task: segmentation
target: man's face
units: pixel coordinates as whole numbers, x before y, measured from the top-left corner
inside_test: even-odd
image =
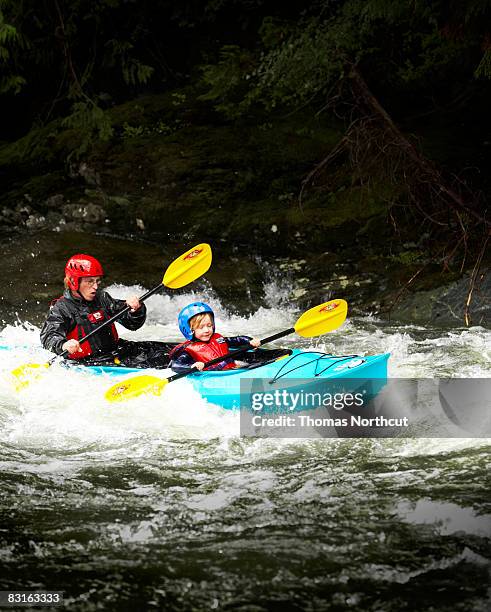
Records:
[[[102,281],[101,277],[84,277],[79,280],[79,291],[80,295],[87,301],[91,301],[95,298],[97,291],[98,287],[101,285]]]

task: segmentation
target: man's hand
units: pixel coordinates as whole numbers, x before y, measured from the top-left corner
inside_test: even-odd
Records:
[[[74,339],[69,339],[71,340],[66,341],[62,346],[63,351],[67,351],[70,355],[74,354],[78,352],[82,352],[82,350],[78,341]]]
[[[130,308],[132,313],[133,312],[134,312],[140,308],[141,306],[138,296],[134,295],[130,296],[126,299],[126,303]]]

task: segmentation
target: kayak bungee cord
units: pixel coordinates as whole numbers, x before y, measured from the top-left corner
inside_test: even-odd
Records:
[[[298,354],[293,356],[285,362],[270,382],[271,385],[278,380],[298,369],[303,368],[313,363],[318,364],[320,360],[327,358],[338,360],[334,361],[321,371],[317,373],[317,364],[314,373],[314,377],[318,377],[333,366],[356,357],[360,357],[359,355],[337,356],[315,351],[311,353],[320,356],[315,358],[308,362],[305,362],[291,369],[284,371],[285,367],[301,355]]]

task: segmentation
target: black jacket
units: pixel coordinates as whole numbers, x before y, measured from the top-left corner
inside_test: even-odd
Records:
[[[100,325],[103,321],[96,323],[91,322],[88,317],[94,312],[103,311],[105,321],[127,306],[125,301],[112,298],[106,291],[98,291],[94,300],[90,301],[75,297],[68,288],[60,299],[54,302],[40,333],[41,342],[44,348],[58,354],[63,352],[62,346],[67,339],[67,335],[77,326],[81,327],[86,335]],[[114,351],[118,344],[111,331],[111,325],[109,325],[89,339],[93,354],[102,354]],[[130,330],[137,330],[144,324],[146,317],[146,308],[143,303],[137,311],[125,313],[117,322]]]

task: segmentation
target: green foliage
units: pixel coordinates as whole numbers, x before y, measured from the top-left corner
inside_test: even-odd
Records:
[[[61,129],[61,120],[56,120],[47,125],[36,125],[24,136],[16,141],[11,143],[7,143],[0,148],[0,166],[6,166],[12,164],[18,164],[27,161],[37,161],[42,160],[47,163],[54,158],[56,153],[53,143],[57,137]]]
[[[147,83],[154,71],[152,67],[144,64],[135,59],[131,59],[122,65],[122,71],[125,82],[131,85],[135,85]]]
[[[1,23],[0,28],[0,44],[5,44],[9,42],[15,41],[18,39],[18,35],[17,31],[14,27],[10,25],[5,23],[2,16],[0,23]]]
[[[161,120],[150,126],[142,126],[144,125],[133,126],[124,121],[121,137],[125,140],[145,136],[149,136],[153,134],[158,134],[166,136],[175,133],[185,125],[181,120],[177,119],[170,124],[168,124]]]
[[[62,121],[62,126],[75,129],[80,136],[80,144],[71,153],[68,158],[79,157],[86,152],[96,140],[105,141],[110,140],[113,135],[113,129],[108,118],[102,109],[96,104],[89,100],[82,100],[74,103],[72,107],[72,113]]]
[[[463,52],[462,45],[451,39],[445,39],[438,31],[434,30],[430,32],[415,32],[406,38],[405,42],[406,60],[398,69],[395,76],[401,82],[409,86],[413,85],[417,87],[424,83],[431,83],[432,79],[436,79],[447,72],[450,66],[458,64]],[[413,53],[411,48],[416,48],[419,52]]]
[[[172,98],[172,105],[176,107],[180,107],[181,106],[186,102],[187,98],[186,94],[182,92],[174,92],[171,94]]]
[[[254,58],[249,54],[246,72],[238,58],[244,57],[238,47],[224,47],[218,64],[205,66],[203,81],[210,89],[203,98],[215,101],[217,109],[233,116],[240,115],[256,104],[264,105],[268,111],[280,106],[301,106],[316,97],[327,92],[328,88],[343,74],[345,52],[355,47],[354,34],[341,23],[335,24],[330,20],[325,22],[316,17],[310,17],[295,25],[278,22],[270,18],[264,20],[259,32],[265,48]],[[340,47],[341,40],[345,48]]]
[[[420,263],[425,261],[428,256],[423,251],[417,250],[406,250],[399,253],[391,255],[389,258],[392,262],[399,264],[406,265],[404,266]]]
[[[236,108],[236,103],[242,99],[247,90],[247,81],[251,78],[250,71],[253,67],[253,58],[252,54],[235,45],[226,45],[220,51],[220,58],[217,64],[210,64],[202,66],[203,75],[202,80],[208,90],[206,94],[201,95],[199,99],[215,101],[217,110],[232,118],[242,112]]]
[[[16,94],[20,92],[26,82],[24,78],[19,75],[9,75],[3,76],[0,80],[0,94],[11,92]]]
[[[476,78],[480,78],[491,79],[491,49],[487,49],[484,54],[483,58],[477,67],[475,73]]]
[[[122,139],[126,139],[133,138],[142,136],[148,133],[146,127],[142,126],[132,126],[126,122],[123,125]]]
[[[26,83],[25,78],[18,73],[15,58],[16,52],[26,44],[22,37],[14,26],[5,21],[3,10],[9,3],[4,0],[0,0],[0,94],[11,93],[18,94]]]
[[[336,51],[332,39],[332,30],[316,20],[313,20],[301,27],[278,47],[273,49],[262,57],[255,73],[257,90],[248,96],[248,103],[257,101],[265,94],[267,98],[267,108],[286,105],[302,105],[318,95],[326,92],[331,83],[339,78],[343,71],[343,60],[341,54]]]
[[[45,75],[42,89],[51,92],[44,104],[51,114],[56,106],[66,115],[66,109],[71,108],[62,125],[78,133],[71,155],[79,156],[87,151],[96,141],[108,141],[114,132],[101,104],[111,96],[99,90],[100,84],[106,85],[112,79],[135,89],[148,83],[154,73],[154,67],[140,58],[145,32],[138,18],[126,19],[126,11],[132,11],[125,0],[100,0],[93,2],[74,0],[69,3],[60,2],[40,3],[36,0],[0,0],[0,95],[17,95],[24,86],[32,85],[27,78],[36,83],[35,96],[43,96],[37,85],[41,74]],[[121,39],[116,39],[110,35],[117,27],[117,19],[121,17]]]
[[[259,32],[263,43],[253,56],[236,46],[224,47],[216,64],[203,66],[203,83],[209,90],[202,98],[214,101],[217,109],[232,117],[240,116],[257,104],[269,111],[275,108],[296,108],[312,103],[322,106],[329,94],[351,65],[366,66],[382,86],[400,91],[431,86],[436,82],[452,81],[456,71],[467,71],[468,79],[474,75],[488,79],[491,70],[488,50],[476,70],[471,59],[488,33],[482,21],[491,8],[490,0],[470,0],[461,3],[453,2],[446,8],[437,0],[408,2],[404,0],[348,0],[334,4],[325,0],[295,23],[286,23],[271,17],[265,18]]]
[[[66,125],[82,131],[84,141],[76,147],[79,154],[87,150],[91,142],[111,138],[111,127],[105,114],[110,105],[162,85],[168,77],[183,79],[194,67],[190,59],[206,53],[206,61],[201,73],[202,99],[207,100],[228,117],[239,118],[255,111],[291,110],[310,105],[322,110],[351,65],[357,65],[376,91],[386,91],[396,96],[443,83],[452,84],[456,75],[491,79],[489,48],[491,0],[412,0],[318,0],[288,7],[259,0],[242,3],[237,0],[207,0],[201,3],[188,0],[176,4],[166,0],[154,3],[131,0],[80,0],[40,2],[36,0],[0,0],[0,95],[11,99],[23,89],[32,101],[33,115],[48,121],[55,117],[66,117]],[[138,122],[130,120],[124,134],[129,137]],[[162,133],[176,129],[175,125],[161,125]],[[177,109],[186,101],[176,97],[172,103]],[[230,14],[237,17],[230,23]]]
[[[154,72],[154,68],[143,63],[131,55],[131,52],[134,51],[134,45],[128,41],[124,41],[112,39],[105,44],[109,54],[106,61],[107,65],[112,66],[116,64],[120,65],[123,78],[126,84],[134,86],[147,83]]]
[[[295,30],[294,24],[268,16],[263,19],[263,20],[259,30],[259,35],[263,45],[264,49],[269,50],[275,48],[283,43]]]

